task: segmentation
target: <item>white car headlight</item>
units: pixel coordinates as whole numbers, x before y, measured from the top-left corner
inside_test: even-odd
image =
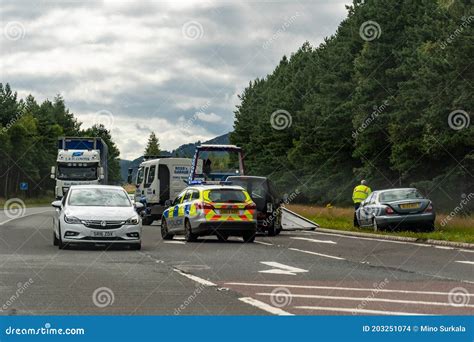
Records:
[[[64,215],[64,220],[66,223],[73,224],[80,224],[81,222],[77,217]]]
[[[126,222],[126,224],[135,225],[139,224],[140,220],[138,216],[136,216],[129,218]]]

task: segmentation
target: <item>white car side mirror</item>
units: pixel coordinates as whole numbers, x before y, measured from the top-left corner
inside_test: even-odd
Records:
[[[62,206],[62,202],[59,200],[55,200],[57,201],[54,201],[50,204],[55,208],[60,209]]]

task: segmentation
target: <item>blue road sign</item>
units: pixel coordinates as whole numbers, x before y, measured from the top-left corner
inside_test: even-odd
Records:
[[[26,182],[21,182],[20,185],[20,190],[24,190],[24,191],[28,190],[28,183]]]

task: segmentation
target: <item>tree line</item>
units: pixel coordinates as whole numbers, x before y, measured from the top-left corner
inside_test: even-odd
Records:
[[[241,101],[235,112],[234,130],[230,141],[244,148],[246,165],[251,174],[270,176],[283,191],[288,193],[297,188],[302,192],[297,200],[323,204],[331,203],[350,204],[352,188],[365,178],[373,189],[414,186],[433,199],[437,206],[449,211],[474,190],[474,135],[469,115],[473,107],[473,74],[472,61],[474,42],[474,15],[471,0],[433,1],[355,0],[351,6],[347,6],[348,16],[339,26],[336,33],[315,48],[307,42],[288,58],[284,56],[270,75],[252,80],[240,96]]]
[[[81,129],[82,123],[67,109],[63,98],[59,95],[52,101],[46,100],[40,104],[30,95],[23,99],[18,99],[17,93],[12,90],[9,84],[0,84],[0,197],[8,198],[20,195],[27,196],[42,196],[53,193],[54,181],[50,179],[50,171],[57,158],[57,142],[59,137],[68,136],[101,137],[109,147],[109,183],[115,183],[120,182],[119,151],[112,139],[110,132],[104,125],[98,124],[86,129]],[[23,181],[28,183],[28,191],[20,191],[20,185]]]

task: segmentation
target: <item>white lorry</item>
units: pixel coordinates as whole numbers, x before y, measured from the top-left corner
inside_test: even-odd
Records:
[[[69,189],[71,185],[107,184],[108,147],[101,138],[93,137],[65,137],[58,139],[58,151],[56,165],[51,167],[51,178],[56,180],[55,193],[56,199],[61,199]]]
[[[160,157],[160,158],[145,160],[140,165],[134,181],[132,179],[132,169],[129,169],[128,183],[134,183],[136,187],[135,196],[135,201],[145,204],[145,209],[142,215],[142,224],[149,225],[156,220],[160,220],[163,212],[166,208],[165,203],[168,200],[172,200],[186,187],[189,174],[191,169],[192,159],[188,158],[184,158]],[[201,162],[200,167],[203,167]]]

